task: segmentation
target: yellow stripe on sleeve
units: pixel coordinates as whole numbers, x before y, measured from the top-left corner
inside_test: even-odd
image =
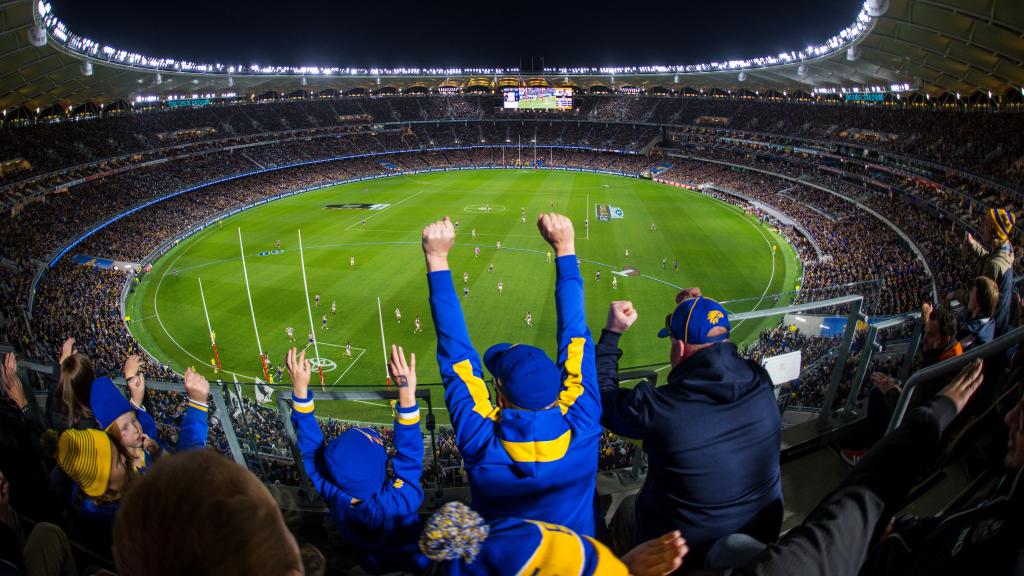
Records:
[[[566,360],[564,366],[567,374],[558,398],[559,408],[564,416],[584,391],[582,380],[582,363],[584,354],[585,338],[572,338],[568,347]]]
[[[473,411],[483,417],[493,420],[497,420],[500,409],[495,407],[490,403],[489,394],[484,381],[473,373],[473,368],[471,362],[467,359],[453,365],[452,369],[461,380],[466,387],[473,401]]]

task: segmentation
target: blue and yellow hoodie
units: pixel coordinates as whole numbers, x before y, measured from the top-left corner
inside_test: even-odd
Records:
[[[574,254],[556,259],[557,281],[555,292],[557,311],[558,364],[563,384],[556,406],[543,410],[500,409],[491,404],[478,354],[472,345],[450,271],[428,273],[431,307],[438,340],[437,356],[445,389],[445,399],[456,434],[457,445],[469,476],[473,508],[488,520],[506,517],[528,518],[565,526],[580,534],[590,536],[595,535],[595,491],[601,411],[592,338],[586,323],[583,283]]]
[[[331,482],[322,471],[327,468],[323,457],[325,441],[314,411],[313,393],[309,390],[307,399],[292,396],[293,406],[291,418],[296,431],[298,447],[301,453],[304,467],[314,487],[327,505],[337,528],[345,540],[357,549],[358,561],[363,568],[374,573],[397,571],[421,573],[430,563],[418,550],[417,542],[422,526],[418,512],[424,496],[420,483],[423,467],[424,451],[418,404],[409,408],[399,408],[394,425],[394,443],[396,451],[391,460],[395,479],[387,479],[373,496],[356,504],[352,504],[353,497]],[[358,461],[350,465],[359,466]]]

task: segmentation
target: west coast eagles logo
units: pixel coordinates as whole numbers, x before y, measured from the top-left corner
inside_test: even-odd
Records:
[[[718,321],[722,319],[724,315],[721,311],[717,310],[711,310],[707,315],[707,319],[711,325],[717,325]]]

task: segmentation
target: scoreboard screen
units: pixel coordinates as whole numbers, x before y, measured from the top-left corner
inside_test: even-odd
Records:
[[[545,109],[568,110],[572,109],[572,101],[573,91],[572,87],[560,88],[530,87],[521,87],[517,88],[505,88],[503,93],[504,97],[504,109]]]

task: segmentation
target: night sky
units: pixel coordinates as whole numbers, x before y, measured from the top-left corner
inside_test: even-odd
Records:
[[[856,0],[741,0],[653,2],[631,1],[610,3],[545,1],[428,3],[399,0],[368,2],[270,2],[263,0],[170,0],[126,3],[122,0],[51,0],[54,13],[76,33],[112,46],[153,56],[208,63],[298,66],[415,67],[516,67],[531,57],[544,57],[547,66],[605,66],[689,64],[770,55],[820,42],[852,23],[862,4]]]

